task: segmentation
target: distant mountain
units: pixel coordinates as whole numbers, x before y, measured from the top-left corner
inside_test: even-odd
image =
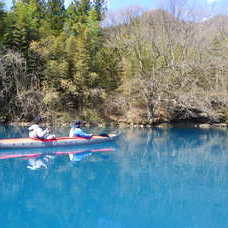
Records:
[[[145,27],[145,31],[149,31],[152,32],[154,37],[158,37],[155,39],[159,39],[160,35],[163,34],[163,40],[164,38],[164,32],[167,32],[168,34],[167,38],[185,45],[187,39],[190,46],[192,43],[193,45],[197,44],[201,48],[208,47],[208,45],[216,39],[221,40],[224,36],[228,36],[228,16],[224,15],[220,15],[204,19],[204,20],[199,22],[183,20],[177,18],[170,13],[164,10],[157,9],[153,10],[147,11],[143,13],[139,13],[132,11],[132,14],[128,14],[123,22],[113,26],[107,26],[105,29],[108,35],[113,32],[119,28],[126,27],[133,25],[136,20],[140,22],[141,26]]]

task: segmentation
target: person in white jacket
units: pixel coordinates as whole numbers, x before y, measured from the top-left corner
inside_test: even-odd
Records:
[[[42,122],[42,118],[38,117],[34,120],[34,124],[28,128],[29,132],[29,136],[30,138],[47,139],[54,139],[55,137],[56,136],[49,133],[49,129],[48,128],[44,129],[42,129],[39,125],[40,122]]]

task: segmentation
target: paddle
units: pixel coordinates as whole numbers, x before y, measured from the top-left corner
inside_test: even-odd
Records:
[[[106,133],[103,133],[99,134],[99,136],[106,137],[111,137]]]
[[[54,155],[58,156],[61,155],[78,154],[88,152],[93,152],[91,153],[98,152],[103,152],[114,151],[114,149],[110,148],[106,148],[104,149],[100,149],[84,150],[78,151],[64,152],[60,152],[46,153],[42,153],[26,154],[12,154],[0,156],[0,159],[4,159],[19,158],[35,158],[39,157],[43,155],[45,156],[46,155]]]

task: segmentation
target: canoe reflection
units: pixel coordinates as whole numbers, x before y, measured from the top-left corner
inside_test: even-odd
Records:
[[[28,163],[27,168],[34,170],[43,168],[46,169],[54,159],[58,156],[67,156],[71,162],[78,162],[82,160],[86,159],[91,156],[95,153],[101,153],[115,151],[114,147],[103,148],[99,147],[98,148],[94,147],[89,147],[87,148],[83,148],[75,150],[73,147],[71,150],[59,151],[58,150],[52,151],[36,150],[29,152],[19,151],[11,153],[4,153],[6,154],[1,153],[0,158],[0,160],[7,159],[14,159],[18,158],[19,159],[28,160]]]

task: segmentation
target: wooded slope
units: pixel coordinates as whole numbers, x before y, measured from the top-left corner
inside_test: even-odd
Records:
[[[98,0],[91,2],[87,0],[78,0],[65,9],[63,0],[50,0],[46,3],[38,0],[21,0],[16,2],[15,6],[7,13],[0,7],[0,40],[1,44],[0,67],[0,117],[2,121],[22,120],[29,121],[39,114],[46,116],[49,120],[68,121],[77,118],[81,118],[94,122],[112,121],[132,123],[153,124],[176,121],[217,122],[224,122],[228,120],[228,16],[219,16],[200,22],[182,20],[163,10],[156,10],[145,12],[127,11],[120,23],[101,26],[101,22],[105,16],[105,5],[103,0]]]

